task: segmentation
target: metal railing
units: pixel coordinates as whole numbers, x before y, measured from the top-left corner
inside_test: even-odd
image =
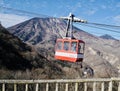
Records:
[[[0,91],[120,91],[120,78],[93,78],[91,79],[62,79],[46,80],[0,80]],[[23,87],[18,87],[21,85],[23,85]],[[8,89],[11,88],[10,90]],[[11,86],[8,86],[9,85]]]

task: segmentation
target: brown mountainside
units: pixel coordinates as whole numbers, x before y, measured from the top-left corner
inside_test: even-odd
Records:
[[[67,25],[66,22],[60,19],[50,18],[34,18],[32,19],[8,28],[9,32],[10,32],[16,36],[17,36],[22,40],[27,43],[34,45],[34,46],[39,53],[46,57],[50,60],[54,60],[54,47],[56,39],[60,37],[64,37],[66,32],[65,30]],[[100,38],[92,35],[79,29],[75,27],[73,29],[74,34],[73,34],[75,38],[84,40],[86,44],[85,55],[85,57],[84,62],[91,66],[94,70],[96,78],[97,77],[107,77],[116,76],[119,71],[120,67],[119,62],[120,64],[120,58],[119,56],[120,52],[118,51],[120,48],[120,41],[114,40],[109,40]]]
[[[60,63],[56,61],[57,62],[50,61],[36,52],[33,47],[30,46],[24,43],[18,38],[11,34],[4,28],[0,25],[0,74],[0,79],[52,79],[57,78],[55,79],[74,78],[81,78],[82,76],[82,71],[79,67],[79,66],[70,68],[72,65],[71,64],[65,65]]]
[[[0,74],[0,78],[7,78],[7,79],[11,76],[12,76],[11,79],[16,78],[28,79],[33,78],[33,79],[37,77],[38,78],[48,78],[52,77],[54,78],[55,73],[56,75],[56,77],[61,77],[64,73],[61,68],[56,65],[58,64],[52,64],[54,63],[50,62],[44,57],[40,55],[31,47],[24,43],[19,39],[11,34],[4,28],[0,25]],[[27,72],[27,73],[25,72],[26,70]],[[42,74],[37,74],[40,73]],[[49,75],[50,74],[52,75]]]
[[[60,38],[65,36],[66,30],[66,26],[67,26],[66,22],[60,19],[50,18],[33,18],[33,19],[26,21],[22,23],[16,25],[12,27],[8,28],[8,31],[18,37],[22,40],[27,43],[29,43],[37,47],[37,51],[38,49],[40,54],[41,52],[43,56],[44,53],[44,57],[45,56],[49,59],[50,59],[54,60],[53,59],[54,54],[53,54],[55,42],[57,38]],[[79,39],[84,39],[85,37],[88,38],[95,39],[97,38],[90,34],[89,34],[75,27],[74,28],[74,32],[75,36],[79,37]],[[77,31],[79,30],[79,32]]]

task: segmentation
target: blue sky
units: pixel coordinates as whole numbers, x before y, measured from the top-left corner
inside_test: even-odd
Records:
[[[116,25],[120,26],[120,0],[0,0],[0,6],[3,6],[15,9],[22,10],[39,14],[41,15],[41,14],[49,16],[58,17],[64,16],[68,16],[71,11],[76,17],[87,20],[87,21],[92,22],[106,24],[112,25]],[[36,17],[36,15],[29,16],[26,14],[10,10],[4,8],[0,8],[0,20],[2,24],[6,27],[8,27],[16,24],[29,19],[32,17]],[[111,35],[120,39],[120,34],[111,32],[108,32],[104,30],[95,29],[87,27],[85,27],[77,25],[77,27],[78,27],[84,30],[93,34],[100,35],[107,33]],[[120,31],[120,29],[119,29],[116,31]]]

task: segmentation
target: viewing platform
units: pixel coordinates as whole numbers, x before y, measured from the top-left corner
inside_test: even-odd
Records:
[[[45,80],[0,80],[0,91],[120,91],[120,78],[89,78],[91,79],[87,78],[88,79],[83,78],[85,79],[61,79]]]

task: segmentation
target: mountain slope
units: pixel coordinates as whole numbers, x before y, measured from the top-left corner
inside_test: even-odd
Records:
[[[66,32],[65,30],[67,25],[66,22],[60,19],[48,18],[34,18],[19,24],[12,27],[8,28],[9,32],[17,36],[27,43],[32,44],[40,54],[44,56],[48,59],[52,61],[54,60],[54,48],[56,39],[59,38],[64,37]],[[117,74],[118,69],[119,65],[118,65],[120,57],[119,56],[119,52],[117,49],[117,48],[119,49],[120,43],[119,41],[111,40],[105,40],[98,37],[96,37],[75,27],[73,29],[73,35],[75,38],[84,40],[86,44],[84,62],[91,66],[95,72],[96,77],[105,77],[116,76]],[[101,68],[105,68],[107,70],[98,70]],[[103,73],[107,73],[109,74],[101,75],[101,74]]]
[[[117,40],[118,39],[116,39],[111,36],[107,34],[103,35],[99,37],[105,39]]]
[[[69,78],[81,78],[82,76],[82,70],[81,70],[79,65],[75,65],[77,66],[71,68],[72,65],[70,64],[66,65],[62,64],[57,61],[56,62],[52,62],[48,60],[44,57],[39,54],[30,46],[29,46],[21,41],[21,40],[16,37],[8,32],[7,30],[0,25],[0,74],[0,80],[1,78],[6,79],[47,79],[62,78],[60,79]],[[74,71],[74,75],[73,73]]]
[[[60,19],[50,18],[35,18],[31,19],[22,23],[19,24],[12,27],[8,28],[9,32],[10,32],[15,35],[18,36],[26,42],[27,41],[33,44],[34,45],[38,44],[39,43],[44,41],[45,40],[51,40],[49,39],[53,40],[55,36],[56,37],[65,37],[66,29],[66,24],[67,26],[66,22]],[[82,37],[87,36],[91,38],[94,38],[94,36],[77,28],[75,26],[74,29],[74,33],[79,30],[79,34],[81,34],[78,36]],[[52,36],[54,37],[51,37]]]
[[[30,62],[26,59],[23,57],[21,56],[24,56],[20,54],[23,52],[28,53],[32,51],[32,49],[28,46],[21,42],[20,40],[9,33],[8,33],[6,29],[2,28],[2,27],[1,25],[0,34],[0,56],[1,54],[0,58],[1,60],[0,65],[1,65],[0,67],[4,66],[8,68],[9,69],[20,69],[31,68],[32,66]]]
[[[19,70],[23,70],[30,69],[28,70],[36,69],[40,69],[46,72],[44,75],[48,75],[48,77],[50,73],[48,72],[47,71],[48,68],[51,72],[57,73],[56,74],[60,72],[62,72],[61,68],[57,67],[58,66],[50,62],[44,57],[40,55],[31,47],[22,42],[21,40],[16,37],[12,35],[4,28],[0,25],[0,69],[17,70],[15,71]],[[43,69],[45,68],[46,66],[46,69]],[[62,74],[65,72],[61,73]]]
[[[12,27],[8,28],[9,32],[20,38],[22,40],[27,43],[29,43],[36,46],[37,50],[39,50],[39,53],[43,55],[44,53],[44,56],[51,60],[52,59],[53,61],[53,55],[55,54],[53,54],[55,42],[57,38],[65,37],[66,30],[66,26],[67,26],[66,22],[60,19],[50,18],[34,18],[19,24]],[[74,37],[78,36],[76,37],[80,39],[84,39],[85,37],[89,39],[89,38],[94,39],[95,37],[95,39],[97,38],[90,34],[89,34],[75,27],[74,28]],[[79,32],[77,31],[79,30]]]

